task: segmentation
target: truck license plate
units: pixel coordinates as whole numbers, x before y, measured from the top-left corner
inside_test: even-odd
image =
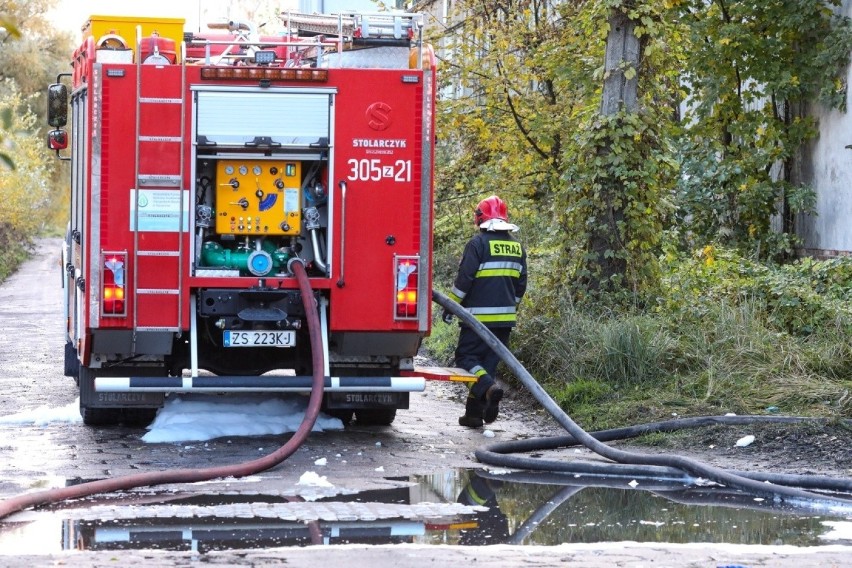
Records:
[[[285,331],[242,331],[224,330],[224,347],[291,347],[295,346],[295,332],[291,330]]]

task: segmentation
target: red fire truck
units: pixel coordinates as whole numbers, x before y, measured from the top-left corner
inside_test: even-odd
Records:
[[[434,55],[423,40],[421,15],[384,13],[319,16],[284,14],[287,34],[260,37],[250,25],[233,21],[217,25],[211,34],[184,32],[182,19],[92,16],[68,72],[49,87],[49,146],[71,166],[71,198],[63,261],[67,339],[64,370],[79,384],[81,413],[87,425],[149,420],[171,392],[309,392],[313,367],[305,310],[292,263],[301,263],[309,279],[322,332],[325,382],[324,409],[332,415],[365,423],[389,424],[425,382],[412,363],[421,341],[430,329],[435,79]]]

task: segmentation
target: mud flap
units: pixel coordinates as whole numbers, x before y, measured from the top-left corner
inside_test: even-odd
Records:
[[[409,409],[409,392],[332,392],[326,394],[326,408],[331,409]]]
[[[65,376],[78,379],[79,368],[80,366],[77,354],[77,351],[74,345],[71,341],[66,341],[64,353],[64,372]]]
[[[80,398],[80,413],[84,424],[88,426],[109,426],[119,424],[138,425],[143,426],[149,424],[155,416],[158,409],[163,405],[165,397],[164,393],[112,393],[106,392],[100,393],[95,391],[95,370],[80,365],[78,379]]]
[[[80,408],[124,408],[129,407],[158,408],[163,405],[165,398],[165,393],[147,392],[96,392],[94,383],[96,376],[95,370],[80,365],[79,374]]]

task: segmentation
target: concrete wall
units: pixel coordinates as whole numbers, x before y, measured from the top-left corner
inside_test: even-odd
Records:
[[[816,192],[816,215],[800,216],[797,220],[797,232],[803,239],[803,254],[824,257],[852,254],[852,149],[847,149],[846,145],[852,145],[852,102],[847,95],[847,112],[829,111],[816,105],[813,112],[819,121],[819,137],[804,150],[803,154],[801,175],[804,182],[812,185]],[[846,0],[839,10],[843,15],[852,16],[852,2]],[[852,88],[852,67],[847,72],[847,84]]]

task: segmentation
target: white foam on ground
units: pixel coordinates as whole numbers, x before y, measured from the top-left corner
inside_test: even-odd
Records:
[[[296,431],[303,420],[307,407],[308,398],[300,395],[285,396],[255,395],[221,396],[213,395],[183,395],[169,397],[142,439],[146,443],[201,441],[228,436],[249,436],[276,435]],[[344,426],[339,419],[320,413],[312,431],[342,430]]]
[[[14,424],[42,426],[53,423],[80,423],[82,420],[79,409],[79,398],[72,403],[64,407],[53,408],[46,406],[41,406],[35,409],[22,411],[8,416],[0,416],[0,424]]]

